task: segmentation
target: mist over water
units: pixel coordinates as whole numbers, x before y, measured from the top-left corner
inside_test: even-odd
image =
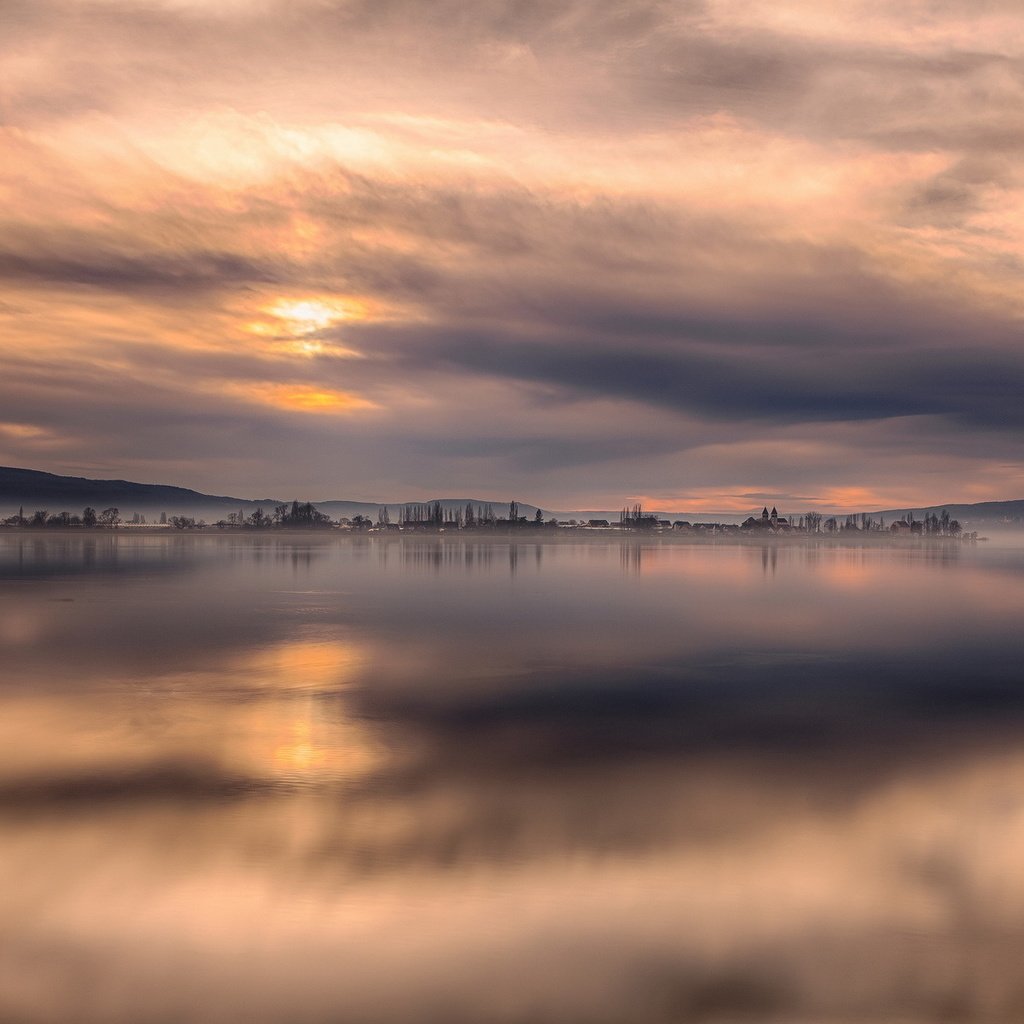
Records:
[[[0,537],[0,1020],[129,1024],[170,1021],[503,1024],[660,1024],[679,1021],[894,1022],[1024,1020],[1024,552],[998,546],[723,546],[650,542],[508,543],[465,539],[21,534]]]

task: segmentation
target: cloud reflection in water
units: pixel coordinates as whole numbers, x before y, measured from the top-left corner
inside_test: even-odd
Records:
[[[4,655],[0,801],[4,921],[0,935],[0,1009],[8,1019],[102,1021],[726,1021],[1018,1021],[1024,1009],[1018,966],[1024,947],[1024,755],[1018,624],[1024,611],[1024,580],[1016,557],[998,552],[781,548],[766,564],[759,548],[670,546],[520,545],[420,541],[253,543],[199,537],[181,549],[154,537],[87,564],[84,547],[44,550],[47,572],[24,570],[7,538],[0,552]]]

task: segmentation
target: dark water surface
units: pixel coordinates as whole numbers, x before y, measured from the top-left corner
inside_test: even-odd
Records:
[[[795,547],[481,542],[424,538],[73,536],[0,535],[0,1021],[125,1024],[180,1021],[490,1024],[603,1024],[707,1021],[850,1022],[1024,1022],[1024,552],[986,547]]]

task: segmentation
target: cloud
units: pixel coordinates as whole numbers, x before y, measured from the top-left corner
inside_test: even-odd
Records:
[[[139,259],[93,251],[77,259],[55,256],[47,257],[22,257],[12,253],[0,253],[0,277],[16,282],[25,282],[53,286],[80,285],[130,293],[140,290],[196,292],[215,287],[222,288],[245,283],[274,284],[278,277],[268,268],[255,265],[235,255],[204,252],[172,254],[155,254],[149,259]]]
[[[494,484],[561,508],[653,491],[650,480],[687,480],[689,491],[836,493],[845,485],[881,495],[902,479],[908,501],[938,501],[938,469],[913,471],[906,448],[988,498],[1024,476],[1018,429],[1020,269],[1024,253],[1024,183],[1019,172],[1020,57],[1008,43],[1012,7],[863,3],[826,17],[809,3],[749,4],[740,12],[716,2],[410,3],[7,3],[0,50],[6,74],[0,303],[11,412],[0,459],[60,470],[98,463],[108,475],[185,466],[180,482],[209,488],[232,448],[241,460],[235,490],[271,492],[342,478],[361,493],[462,491],[490,471]],[[363,408],[345,419],[343,447],[325,445],[335,428],[286,395],[336,395]],[[287,309],[345,311],[335,319],[289,320]],[[92,394],[72,397],[73,375],[96,383]]]

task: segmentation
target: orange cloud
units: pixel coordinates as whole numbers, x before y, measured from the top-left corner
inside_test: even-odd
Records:
[[[341,415],[379,408],[376,403],[352,393],[313,385],[248,382],[219,385],[227,392],[247,400],[284,410],[333,415]]]

